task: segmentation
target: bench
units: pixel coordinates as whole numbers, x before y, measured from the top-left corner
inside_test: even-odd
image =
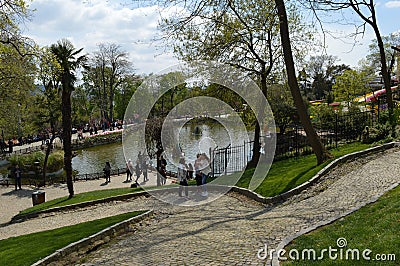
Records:
[[[7,186],[7,188],[10,184],[10,179],[8,178],[0,178],[0,184],[3,186]]]

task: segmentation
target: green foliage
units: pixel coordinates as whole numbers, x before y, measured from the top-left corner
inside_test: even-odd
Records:
[[[136,192],[143,191],[139,186],[138,188],[121,188],[102,190],[95,191],[91,191],[74,195],[72,198],[64,197],[59,198],[39,204],[24,210],[19,213],[22,215],[40,211],[56,207],[60,207],[64,206],[69,205],[98,200],[120,195],[123,195]]]
[[[345,70],[342,75],[336,77],[336,82],[332,87],[334,91],[335,95],[335,99],[338,101],[345,101],[349,103],[354,101],[357,96],[363,95],[369,90],[366,86],[367,82],[367,78],[365,73],[354,70]]]
[[[387,122],[383,124],[379,122],[376,126],[369,128],[367,128],[363,131],[362,140],[363,143],[372,143],[381,141],[386,139],[390,136],[392,131],[392,126]]]
[[[284,133],[286,128],[290,123],[294,121],[297,114],[296,109],[294,106],[293,100],[288,87],[287,86],[275,84],[269,87],[267,94],[267,98],[273,112],[274,116],[275,123],[279,128],[281,133]]]
[[[271,167],[265,179],[262,183],[256,190],[256,192],[266,197],[275,196],[290,190],[307,181],[320,171],[324,167],[334,159],[332,159],[320,165],[316,165],[315,155],[307,155],[280,161],[274,162]],[[338,158],[346,154],[365,149],[370,147],[370,145],[358,143],[354,143],[337,147],[339,148],[330,150],[334,157]],[[236,185],[238,186],[247,188],[254,171],[254,169],[250,169],[245,171],[243,175]]]
[[[62,151],[56,151],[52,153],[49,156],[47,164],[47,168],[48,172],[55,172],[63,168],[64,160],[64,155]]]
[[[326,104],[320,104],[322,105],[314,106],[312,108],[313,121],[319,128],[324,129],[334,129],[335,127],[335,122],[339,113],[338,114],[334,111],[332,107],[331,107]]]
[[[132,89],[131,85],[135,83],[137,78],[132,74],[131,63],[128,59],[128,53],[122,50],[120,45],[113,43],[108,44],[104,43],[100,43],[97,50],[90,59],[83,72],[83,77],[84,83],[82,88],[85,95],[92,95],[90,104],[87,97],[85,103],[80,103],[82,110],[86,114],[86,118],[91,118],[94,114],[85,110],[85,106],[90,105],[91,109],[97,107],[100,116],[105,118],[111,121],[115,120],[114,115],[115,107],[117,107],[117,114],[121,120],[123,117],[123,107],[126,107],[131,95]],[[80,119],[85,119],[85,117],[81,117]]]
[[[35,161],[36,162],[40,162],[38,163],[43,164],[44,158],[45,156],[43,152],[40,151],[32,153],[23,155],[14,155],[9,158],[9,160],[13,165],[17,165],[17,164],[23,169],[33,169]]]
[[[25,171],[35,170],[35,162],[39,162],[40,169],[44,167],[43,166],[45,155],[43,152],[39,151],[33,153],[21,155],[14,155],[9,158],[9,160],[12,164],[13,165],[17,165],[17,164]],[[58,151],[51,153],[48,159],[48,172],[55,172],[63,168],[63,152],[59,151]]]
[[[120,89],[115,92],[115,117],[118,119],[124,119],[125,112],[130,100],[131,100],[132,95],[135,93],[137,88],[141,85],[142,79],[135,75],[133,75],[129,77],[126,77],[124,82],[121,84]]]
[[[365,65],[366,68],[373,69],[374,71],[375,72],[379,69],[381,69],[381,57],[377,41],[373,40],[369,46],[369,54],[366,56]],[[400,45],[400,37],[398,34],[394,33],[387,36],[382,36],[382,39],[386,61],[386,65],[390,67],[390,63],[394,50],[390,47],[392,46],[396,46]],[[376,73],[369,73],[371,74],[371,75]]]
[[[373,127],[368,128],[364,129],[362,136],[362,143],[382,143],[393,141],[398,137],[400,133],[398,126],[393,127],[389,117],[389,113],[386,109],[386,111],[381,111],[379,118],[379,122]],[[394,111],[393,120],[395,118],[394,125],[399,125],[400,113],[400,109],[396,108]]]
[[[335,65],[336,60],[337,62],[337,57],[330,55],[319,55],[317,56],[311,56],[305,68],[302,69],[299,74],[299,80],[303,82],[304,95],[310,100],[320,100],[325,99],[329,103],[333,102],[332,86],[336,81],[336,77],[340,75],[345,71],[349,69],[349,66],[343,64],[341,65]]]

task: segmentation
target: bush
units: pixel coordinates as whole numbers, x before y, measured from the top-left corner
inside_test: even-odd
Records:
[[[370,144],[376,142],[383,140],[391,136],[392,128],[389,122],[384,123],[386,124],[378,124],[375,126],[370,128],[366,127],[363,132],[362,137],[362,143]]]
[[[12,165],[16,165],[18,164],[21,169],[26,170],[34,170],[34,163],[39,161],[39,165],[42,166],[44,161],[45,155],[43,152],[39,151],[33,153],[20,155],[15,155],[11,156],[9,160],[12,164]]]
[[[55,172],[63,168],[64,162],[64,155],[62,151],[58,151],[51,153],[49,156],[47,166],[47,172]]]
[[[9,160],[12,165],[19,165],[22,170],[26,171],[35,171],[35,162],[39,162],[40,169],[43,169],[45,155],[42,151],[38,151],[33,153],[21,155],[15,155],[11,156]],[[63,163],[64,157],[62,151],[57,151],[50,154],[48,160],[47,168],[47,172],[55,172],[59,170],[63,167]]]

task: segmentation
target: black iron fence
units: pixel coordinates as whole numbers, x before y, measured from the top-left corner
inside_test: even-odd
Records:
[[[366,126],[372,127],[376,123],[378,118],[372,110],[367,112],[363,112],[339,115],[340,114],[334,114],[330,117],[319,119],[313,126],[325,147],[330,148],[336,147],[342,142],[348,142],[360,140],[363,132]],[[243,170],[252,157],[254,140],[237,146],[229,146],[215,149],[209,152],[212,160],[212,170],[215,175],[227,174]],[[312,153],[312,149],[307,139],[304,128],[300,125],[289,125],[284,134],[276,134],[276,140],[275,155],[274,160],[278,160],[293,157],[304,155]],[[260,140],[261,143],[268,143],[263,135]]]

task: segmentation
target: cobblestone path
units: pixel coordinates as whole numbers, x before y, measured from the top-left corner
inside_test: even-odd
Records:
[[[400,180],[400,149],[393,149],[382,154],[359,159],[336,168],[328,174],[316,185],[282,204],[271,206],[262,206],[238,194],[232,193],[206,205],[202,205],[195,207],[180,207],[161,204],[152,199],[148,199],[145,205],[138,200],[128,208],[151,206],[155,209],[155,216],[142,224],[137,231],[116,239],[108,245],[90,254],[81,261],[82,265],[269,265],[271,261],[258,258],[256,253],[267,244],[269,248],[277,248],[284,238],[294,235],[300,231],[313,227],[322,222],[333,220],[374,200],[388,190],[399,184]]]

